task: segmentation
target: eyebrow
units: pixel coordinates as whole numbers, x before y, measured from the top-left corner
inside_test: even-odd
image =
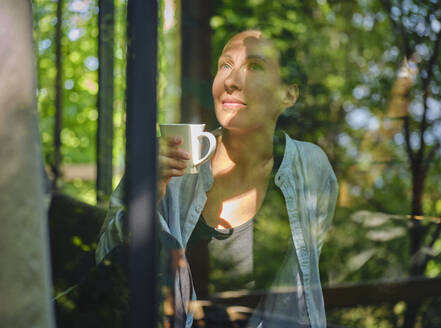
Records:
[[[257,59],[262,61],[266,63],[267,61],[265,57],[261,55],[256,55],[250,54],[252,55],[248,55],[247,57],[248,61],[250,59]],[[223,54],[218,58],[221,59],[222,57],[231,59],[233,58],[229,55],[227,54]]]
[[[265,62],[267,61],[265,57],[261,55],[249,55],[248,54],[247,59],[257,59],[262,61]]]

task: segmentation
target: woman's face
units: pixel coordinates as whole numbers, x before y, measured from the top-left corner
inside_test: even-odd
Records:
[[[213,83],[212,89],[217,119],[224,128],[231,130],[245,131],[264,127],[275,122],[283,107],[283,91],[284,87],[280,79],[278,52],[271,41],[261,38],[261,33],[257,31],[247,31],[238,34],[229,41],[223,50],[218,62],[218,70]]]

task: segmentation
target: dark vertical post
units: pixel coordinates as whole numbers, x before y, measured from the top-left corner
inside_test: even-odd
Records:
[[[190,0],[183,2],[182,8],[182,45],[186,46],[182,50],[182,89],[181,106],[182,110],[181,121],[187,123],[193,122],[207,124],[207,129],[215,128],[214,121],[215,123],[214,111],[211,107],[212,102],[211,97],[211,33],[210,20],[212,13],[213,1],[201,0]]]
[[[114,89],[114,57],[113,53],[114,43],[114,0],[99,0],[98,27],[98,49],[99,65],[98,78],[99,82],[98,101],[98,118],[97,141],[97,184],[96,188],[97,192],[97,202],[104,205],[108,200],[112,191],[112,182],[113,172],[112,168],[113,132],[113,111]]]
[[[156,199],[156,109],[157,105],[156,86],[157,64],[157,28],[158,10],[156,1],[150,1],[128,0],[128,28],[127,95],[127,174],[126,197],[128,225],[130,236],[130,253],[131,327],[156,327],[158,318],[158,310],[156,272],[157,254],[155,209]]]
[[[211,34],[210,19],[213,13],[213,1],[201,0],[189,0],[183,1],[182,10],[182,73],[181,121],[187,123],[205,123],[207,130],[214,129],[216,121],[211,101],[211,66],[212,60],[211,47]],[[201,298],[208,297],[209,279],[209,268],[208,249],[207,244],[202,244],[192,247],[191,245],[187,250],[187,256],[192,268],[192,275],[199,281],[197,293]]]

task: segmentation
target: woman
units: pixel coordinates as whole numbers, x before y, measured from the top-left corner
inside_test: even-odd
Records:
[[[179,149],[181,140],[177,137],[161,141],[159,161],[160,173],[158,184],[158,214],[161,227],[167,237],[175,242],[175,248],[184,250],[201,242],[207,245],[211,258],[230,259],[233,264],[227,274],[228,280],[242,288],[253,287],[253,270],[266,263],[253,263],[253,227],[259,214],[263,210],[265,197],[269,193],[280,192],[287,227],[291,232],[290,244],[281,246],[287,255],[275,274],[273,286],[291,287],[281,294],[269,294],[261,300],[248,325],[254,327],[325,327],[326,323],[318,269],[318,260],[325,233],[332,219],[337,193],[337,184],[335,176],[324,152],[315,145],[294,140],[285,135],[284,157],[280,164],[275,164],[273,144],[277,119],[284,110],[294,105],[298,96],[298,86],[283,82],[280,74],[279,53],[271,40],[264,37],[260,30],[248,30],[235,35],[225,46],[219,59],[217,72],[212,89],[217,119],[222,126],[215,153],[197,175],[182,175],[189,155]],[[120,202],[112,211],[105,224],[97,253],[98,261],[122,238]],[[196,297],[193,289],[193,293],[186,296],[181,293],[178,297],[183,302],[185,327],[191,327],[193,315],[187,308],[187,299]],[[193,280],[181,272],[177,276],[179,281],[190,280],[189,287],[194,281],[197,291],[198,279]],[[176,272],[184,270],[186,266],[181,265]]]

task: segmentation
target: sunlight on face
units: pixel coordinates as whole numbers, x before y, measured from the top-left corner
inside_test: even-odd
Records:
[[[282,84],[280,79],[279,54],[273,42],[262,37],[259,31],[246,31],[238,34],[229,41],[223,50],[218,63],[218,70],[214,80],[212,90],[217,119],[223,127],[232,130],[246,131],[252,129],[257,129],[274,124],[281,110],[282,92]]]

